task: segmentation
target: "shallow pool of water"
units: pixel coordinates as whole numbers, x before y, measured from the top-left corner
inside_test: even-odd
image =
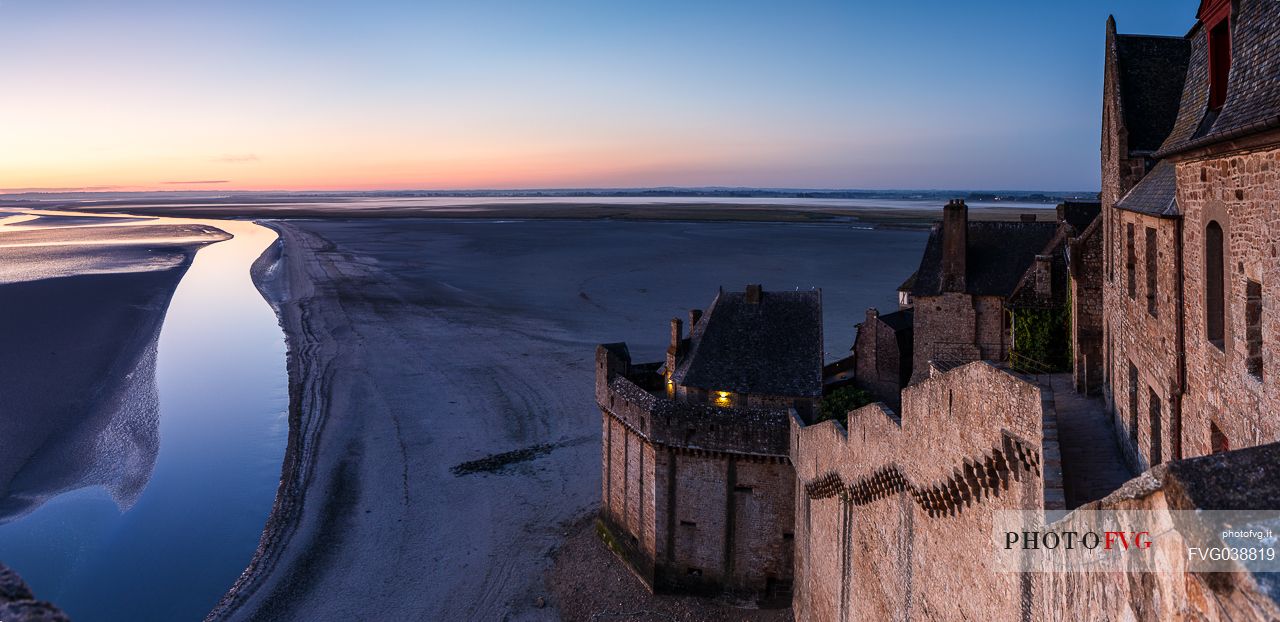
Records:
[[[0,526],[0,559],[23,576],[40,599],[53,601],[77,621],[201,620],[238,577],[252,557],[276,493],[287,434],[287,390],[284,341],[274,313],[250,281],[250,265],[277,237],[271,230],[248,222],[206,222],[236,236],[201,249],[177,288],[163,323],[154,360],[154,390],[145,389],[136,409],[152,412],[121,428],[144,437],[158,432],[159,443],[153,457],[104,448],[107,462],[115,458],[141,492],[127,495],[97,485],[56,495],[31,512]],[[147,394],[159,396],[157,404],[147,404]],[[133,373],[148,374],[145,364]],[[136,384],[148,388],[145,377]]]

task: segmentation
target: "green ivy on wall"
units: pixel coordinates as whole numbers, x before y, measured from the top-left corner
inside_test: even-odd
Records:
[[[846,424],[847,412],[878,401],[870,392],[850,385],[848,385],[834,390],[822,399],[818,417],[815,423],[832,419]]]
[[[1014,334],[1011,360],[1015,369],[1036,373],[1069,371],[1072,366],[1072,347],[1070,337],[1070,301],[1064,306],[1046,309],[1016,309],[1010,312]]]

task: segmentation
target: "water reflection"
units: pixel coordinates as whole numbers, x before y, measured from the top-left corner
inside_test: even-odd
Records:
[[[0,559],[20,573],[41,597],[56,602],[75,620],[173,620],[202,618],[240,574],[252,555],[274,497],[287,430],[284,341],[274,315],[250,281],[249,266],[276,238],[273,231],[248,222],[204,221],[236,236],[202,249],[179,284],[176,271],[95,274],[10,284],[0,288],[0,372],[0,523]],[[128,225],[191,224],[189,220],[163,218],[132,222]],[[162,326],[156,307],[173,292]]]

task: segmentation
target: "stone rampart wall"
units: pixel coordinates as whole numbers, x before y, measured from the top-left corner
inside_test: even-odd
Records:
[[[988,558],[973,552],[989,550],[995,511],[1002,509],[1035,509],[1045,507],[1043,432],[1047,406],[1039,386],[982,361],[965,365],[907,388],[903,393],[903,413],[901,419],[880,404],[850,412],[847,429],[832,421],[806,427],[798,418],[792,420],[791,451],[797,474],[797,494],[795,611],[797,619],[828,620],[942,619],[1011,619],[1031,604],[1030,582],[1018,575],[987,572]]]

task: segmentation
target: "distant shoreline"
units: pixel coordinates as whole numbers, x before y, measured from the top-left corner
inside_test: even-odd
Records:
[[[771,188],[702,186],[685,187],[664,186],[635,188],[538,188],[506,189],[484,188],[431,190],[426,189],[381,190],[235,190],[212,187],[198,190],[174,189],[126,190],[106,187],[88,188],[0,188],[0,197],[49,199],[53,198],[82,199],[168,197],[267,197],[320,198],[728,198],[941,200],[960,198],[970,201],[1002,201],[1056,203],[1065,200],[1084,200],[1095,197],[1098,191],[1064,190],[952,189],[938,188],[920,189],[794,188],[777,187]]]
[[[826,206],[809,204],[708,202],[692,199],[686,202],[634,203],[557,202],[496,202],[473,205],[415,205],[412,200],[370,207],[358,201],[325,202],[258,197],[252,200],[226,199],[205,199],[180,202],[124,200],[87,203],[78,201],[50,202],[41,208],[101,213],[125,212],[140,215],[198,218],[262,219],[332,219],[401,218],[519,220],[608,220],[706,222],[751,222],[861,224],[878,228],[927,228],[941,218],[942,202],[935,208],[912,206]],[[1034,206],[970,206],[970,218],[974,220],[1018,220],[1023,214],[1035,214],[1038,220],[1054,220],[1053,203]],[[8,206],[8,201],[0,200],[0,207]],[[30,202],[14,202],[28,206]]]

